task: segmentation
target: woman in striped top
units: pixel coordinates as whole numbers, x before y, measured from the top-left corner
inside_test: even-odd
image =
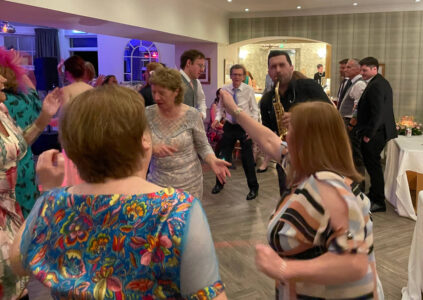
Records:
[[[283,195],[271,217],[268,228],[268,239],[270,246],[256,245],[256,263],[259,270],[276,281],[276,299],[379,299],[377,293],[377,276],[373,248],[372,222],[369,215],[370,201],[358,188],[354,182],[361,182],[361,175],[355,170],[347,134],[340,115],[332,105],[318,101],[298,104],[285,114],[284,120],[289,129],[287,137],[287,148],[290,158],[290,166],[288,172],[291,189]],[[227,111],[235,115],[238,122],[253,140],[260,144],[263,150],[273,158],[280,161],[286,150],[276,135],[250,118],[237,107],[229,94],[222,92],[222,101]]]

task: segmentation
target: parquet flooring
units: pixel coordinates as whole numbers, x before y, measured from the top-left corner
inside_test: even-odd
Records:
[[[232,176],[221,192],[216,195],[210,194],[216,180],[211,171],[206,171],[204,175],[204,193],[202,202],[208,218],[219,261],[221,278],[225,282],[228,299],[252,300],[257,299],[274,299],[274,282],[257,271],[254,263],[255,249],[255,243],[266,243],[266,231],[268,218],[277,203],[279,194],[276,170],[271,168],[265,173],[257,174],[260,187],[258,199],[246,202],[245,198],[249,191],[241,164],[238,160],[235,164],[237,169],[232,171]],[[398,216],[389,204],[387,212],[374,214],[374,227],[375,247],[378,272],[384,288],[385,299],[394,300],[401,299],[401,288],[407,285],[407,271],[408,259],[415,222]]]

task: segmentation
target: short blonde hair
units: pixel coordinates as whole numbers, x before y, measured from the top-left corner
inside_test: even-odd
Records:
[[[151,62],[147,64],[146,68],[147,72],[155,71],[156,69],[164,67],[163,66],[163,65],[157,62]]]
[[[123,178],[134,174],[141,166],[141,159],[144,155],[144,150],[142,146],[142,138],[146,128],[145,106],[140,94],[133,90],[116,85],[106,85],[85,92],[67,103],[63,109],[60,118],[59,132],[62,145],[68,156],[76,165],[82,179],[90,183],[102,183],[108,178]]]
[[[157,85],[163,87],[172,91],[179,91],[175,99],[175,103],[178,104],[182,103],[184,99],[184,89],[181,74],[177,71],[173,69],[162,67],[164,68],[158,68],[151,77],[149,81],[151,85]]]
[[[361,182],[363,178],[356,170],[353,162],[351,146],[349,140],[342,117],[333,105],[322,101],[313,101],[298,104],[291,109],[290,130],[293,135],[290,146],[290,154],[293,166],[290,170],[289,176],[291,183],[296,183],[300,180],[313,174],[320,171],[331,171],[343,176],[347,177],[357,182]]]

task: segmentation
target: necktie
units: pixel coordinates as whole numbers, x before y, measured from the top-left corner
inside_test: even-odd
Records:
[[[237,88],[233,88],[233,97],[234,101],[238,106],[237,93],[238,88],[237,90]],[[232,123],[235,124],[237,123],[235,116],[232,116]]]
[[[351,80],[344,79],[348,81],[344,82],[343,87],[342,85],[342,90],[340,90],[338,101],[338,109],[340,108],[343,98],[344,98],[347,91],[352,84]]]

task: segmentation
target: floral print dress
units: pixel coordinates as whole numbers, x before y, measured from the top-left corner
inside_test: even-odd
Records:
[[[33,155],[30,147],[28,147],[26,154],[19,162],[17,171],[18,173],[17,182],[15,188],[16,198],[22,209],[24,216],[28,215],[39,195],[39,192],[36,183],[35,167],[32,155]],[[36,91],[30,88],[26,94],[22,93],[14,94],[10,93],[6,93],[6,99],[4,104],[8,107],[9,114],[16,122],[20,128],[25,128],[31,125],[38,117],[41,111],[41,102]]]
[[[15,192],[15,188],[17,177],[17,163],[25,155],[27,148],[27,144],[23,138],[21,130],[15,126],[12,120],[4,113],[0,111],[0,120],[7,132],[8,136],[0,133],[0,299],[10,299],[15,296],[19,295],[21,291],[25,286],[24,281],[13,274],[10,268],[9,259],[9,248],[13,241],[16,233],[24,221],[22,213],[19,205],[16,201]]]
[[[216,256],[208,224],[200,203],[196,198],[182,191],[167,188],[155,193],[134,195],[81,195],[71,194],[63,188],[45,194],[39,198],[27,220],[27,224],[22,237],[21,249],[24,265],[38,280],[48,287],[54,299],[145,299],[212,299],[222,293],[224,288],[219,276]]]

